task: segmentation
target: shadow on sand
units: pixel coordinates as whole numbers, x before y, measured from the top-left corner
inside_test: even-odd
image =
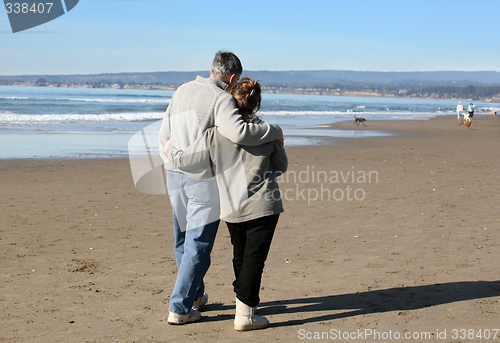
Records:
[[[275,315],[270,326],[274,327],[300,325],[306,323],[320,322],[372,313],[413,310],[450,303],[475,299],[487,298],[500,296],[500,281],[465,281],[457,282],[409,287],[394,288],[347,294],[318,297],[293,299],[260,303],[258,310],[258,315]],[[279,322],[279,314],[302,313],[304,318]],[[335,314],[323,314],[329,311],[335,311]],[[316,314],[322,312],[321,316]]]

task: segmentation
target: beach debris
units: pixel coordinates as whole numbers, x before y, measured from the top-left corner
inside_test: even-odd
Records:
[[[284,262],[284,263],[288,263],[286,264],[293,262],[289,259],[285,259]]]
[[[352,238],[359,238],[359,236],[357,235]]]

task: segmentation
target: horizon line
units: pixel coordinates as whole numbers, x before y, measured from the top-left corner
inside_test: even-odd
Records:
[[[447,72],[470,73],[482,73],[486,72],[491,73],[500,73],[500,71],[490,70],[478,70],[474,71],[458,70],[445,70],[423,71],[365,71],[349,70],[331,69],[289,70],[245,70],[244,68],[243,73],[248,72],[283,72],[287,73],[304,72],[320,72],[325,71],[344,72],[367,73],[443,73]],[[149,71],[143,72],[139,71],[129,72],[113,72],[91,73],[83,74],[85,73],[61,74],[2,74],[0,77],[6,76],[10,77],[17,76],[73,76],[80,75],[84,76],[118,74],[137,74],[160,73],[209,73],[209,70],[178,71],[172,70],[168,71]]]

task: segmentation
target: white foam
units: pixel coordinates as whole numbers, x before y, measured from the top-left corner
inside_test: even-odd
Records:
[[[296,116],[340,116],[345,115],[348,113],[341,111],[260,111],[256,114],[259,115],[264,115],[285,116],[289,116],[287,115]]]
[[[124,99],[116,98],[40,98],[18,97],[0,97],[0,99],[5,100],[38,100],[61,101],[88,102],[107,103],[156,103],[169,104],[171,99],[167,98],[152,99],[144,98],[139,98],[135,99],[131,98]]]
[[[0,97],[0,99],[7,100],[28,100],[31,98],[27,97]]]
[[[492,112],[496,111],[498,112],[500,108],[500,107],[482,107],[477,109],[482,112]],[[465,107],[464,108],[465,110]]]
[[[80,114],[75,115],[71,114],[55,115],[22,115],[10,113],[4,113],[0,112],[0,123],[5,124],[17,124],[40,123],[77,123],[88,122],[92,123],[105,122],[124,122],[143,121],[158,120],[164,118],[164,112],[129,113],[105,114],[88,114],[84,115]]]
[[[108,98],[110,99],[102,98],[48,98],[42,100],[70,101],[81,102],[88,102],[111,103],[159,103],[168,104],[170,101],[170,99],[146,99],[142,98],[138,99],[128,99]]]

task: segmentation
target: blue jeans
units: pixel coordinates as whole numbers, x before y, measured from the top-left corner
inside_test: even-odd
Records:
[[[173,218],[175,245],[174,249],[178,271],[177,279],[170,299],[169,310],[182,315],[190,312],[195,300],[203,295],[204,291],[203,279],[210,266],[210,256],[220,221],[219,196],[216,180],[198,181],[189,178],[182,173],[167,171],[167,188],[173,211]]]

